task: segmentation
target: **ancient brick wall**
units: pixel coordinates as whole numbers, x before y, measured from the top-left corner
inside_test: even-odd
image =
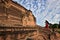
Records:
[[[35,26],[36,24],[34,20],[37,20],[35,19],[34,18],[34,17],[31,11],[27,10],[27,9],[20,5],[15,2],[11,1],[7,2],[5,0],[1,2],[0,1],[1,6],[0,4],[0,24],[4,24],[10,26],[19,26],[17,25],[28,26],[26,25],[31,26]],[[29,14],[29,15],[28,16],[28,14]]]

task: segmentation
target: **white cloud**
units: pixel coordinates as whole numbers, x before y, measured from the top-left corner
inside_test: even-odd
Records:
[[[37,24],[41,25],[42,27],[45,23],[44,24],[45,20],[47,20],[52,23],[58,23],[60,20],[60,0],[46,0],[45,3],[44,0],[42,0],[43,1],[42,3],[41,1],[41,0],[40,0],[36,0],[36,2],[35,4],[35,0],[27,0],[23,1],[25,0],[20,0],[20,3],[18,0],[14,0],[16,1],[22,5],[26,8],[32,10],[32,11],[35,16],[37,20]],[[45,5],[42,7],[41,4]],[[26,4],[23,4],[24,3]]]

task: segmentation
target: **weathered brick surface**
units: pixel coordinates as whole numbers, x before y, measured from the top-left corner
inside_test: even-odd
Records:
[[[23,25],[23,26],[35,26],[37,24],[35,23],[36,21],[35,21],[36,20],[34,16],[30,10],[28,10],[22,6],[14,2],[16,2],[8,1],[8,2],[6,2],[6,0],[0,3],[1,5],[0,5],[0,24],[5,24],[6,25],[14,26],[15,25],[16,26],[16,25],[19,26],[19,25]],[[7,6],[6,8],[5,6]],[[8,3],[6,4],[6,3]],[[4,4],[5,3],[5,4]],[[9,5],[8,4],[9,4]],[[9,7],[8,6],[9,6]]]
[[[28,29],[27,30],[29,30],[29,27],[31,27],[31,29],[30,30],[32,30],[32,31],[25,31],[26,28],[24,29],[22,28],[22,30],[24,30],[24,31],[22,31],[22,33],[21,33],[21,30],[20,31],[18,30],[20,33],[16,33],[17,30],[14,29],[8,29],[8,30],[6,30],[6,31],[11,31],[11,34],[8,33],[5,33],[5,34],[3,33],[2,35],[0,34],[0,40],[27,40],[28,39],[29,40],[30,39],[30,40],[60,40],[60,34],[58,33],[53,34],[50,32],[50,29],[44,29],[44,28],[40,28],[39,26],[36,26],[36,20],[34,16],[30,10],[27,10],[26,8],[23,7],[24,7],[16,3],[11,1],[11,0],[4,0],[4,1],[0,0],[0,26],[5,26],[5,27],[7,26],[7,27],[16,27],[17,26],[17,27],[20,27],[20,26],[23,27],[24,26],[24,27],[28,27]],[[33,31],[33,29],[35,29],[35,28],[32,29],[32,27],[38,27],[36,29],[37,29],[36,31]],[[5,31],[4,29],[3,30],[0,29],[0,33],[1,31]],[[15,31],[14,35],[12,32]]]

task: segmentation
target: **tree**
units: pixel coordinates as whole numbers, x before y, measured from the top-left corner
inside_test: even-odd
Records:
[[[50,28],[58,28],[58,24],[51,24],[50,22],[49,27]]]
[[[60,28],[60,20],[59,23],[58,28]]]

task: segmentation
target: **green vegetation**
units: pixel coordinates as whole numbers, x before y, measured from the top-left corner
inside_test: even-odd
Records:
[[[50,24],[49,28],[59,28],[60,30],[60,28],[59,24]]]
[[[52,28],[58,28],[58,24],[54,24],[53,23]]]
[[[51,24],[50,23],[49,28],[53,29],[51,30],[54,31],[54,29],[58,29],[56,30],[59,34],[60,32],[60,25],[58,24]]]

